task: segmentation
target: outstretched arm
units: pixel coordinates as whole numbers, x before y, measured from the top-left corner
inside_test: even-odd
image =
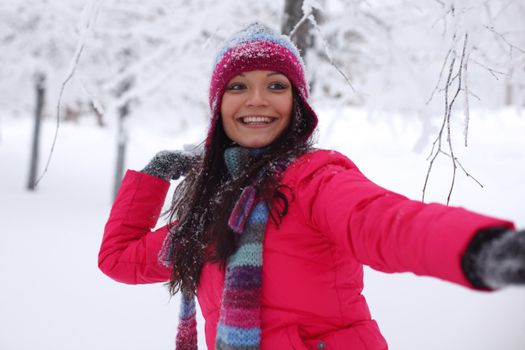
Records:
[[[434,203],[428,204],[412,200],[383,188],[368,180],[350,160],[335,152],[318,155],[326,159],[319,163],[314,159],[302,169],[298,197],[308,220],[339,247],[343,247],[360,262],[383,272],[412,272],[418,275],[430,276],[471,287],[475,287],[465,274],[462,265],[462,258],[469,244],[475,235],[482,230],[497,227],[508,229],[514,229],[511,222],[479,214],[462,208],[450,207]]]

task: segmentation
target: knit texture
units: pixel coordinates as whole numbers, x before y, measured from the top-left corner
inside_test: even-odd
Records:
[[[462,267],[465,274],[474,287],[484,289],[495,289],[505,287],[513,284],[517,285],[525,283],[525,261],[522,256],[525,256],[525,231],[516,232],[503,227],[494,227],[481,230],[474,237],[467,248],[462,259]]]
[[[172,180],[176,180],[188,173],[191,167],[197,160],[198,155],[180,151],[160,151],[149,162],[141,171],[141,172],[161,178],[167,181]]]
[[[291,82],[297,91],[302,104],[308,112],[304,115],[313,118],[312,127],[310,131],[310,136],[317,124],[317,116],[308,103],[309,88],[305,78],[305,69],[303,61],[297,48],[287,36],[276,33],[269,28],[259,23],[254,23],[226,41],[216,57],[209,90],[209,102],[211,113],[211,120],[205,147],[209,150],[216,125],[220,117],[220,108],[223,94],[229,81],[240,73],[257,70],[267,70],[284,74]]]
[[[269,216],[269,209],[266,203],[257,193],[257,186],[270,167],[275,170],[275,176],[283,172],[291,160],[271,162],[263,168],[252,184],[244,189],[236,202],[229,219],[229,226],[237,235],[237,247],[235,253],[230,256],[227,263],[216,341],[216,350],[253,349],[259,349],[261,337],[260,320],[260,305],[262,281],[262,254],[264,234]],[[197,339],[195,305],[195,296],[183,293],[182,297],[176,341],[176,349],[193,350],[197,349]],[[251,149],[239,147],[232,147],[225,150],[224,157],[225,163],[230,175],[234,177],[238,176],[251,159],[263,153],[266,149]]]
[[[240,235],[236,252],[229,258],[226,269],[219,321],[217,328],[216,350],[240,349],[258,349],[260,342],[260,300],[262,281],[262,248],[264,233],[268,218],[268,208],[265,202],[257,197],[255,185],[250,185],[243,191],[230,216],[229,225],[235,233]],[[227,149],[224,156],[226,165],[230,173],[234,177],[240,173],[243,164],[247,163],[252,156],[251,154],[259,151],[236,147]]]
[[[197,332],[196,327],[197,327],[195,303],[195,296],[182,293],[181,302],[179,313],[179,321],[176,338],[176,350],[194,350],[198,349]]]
[[[262,242],[269,215],[269,210],[266,204],[258,195],[258,187],[266,176],[278,175],[286,167],[292,159],[286,159],[281,161],[271,162],[263,168],[251,185],[243,189],[229,217],[228,225],[238,236],[237,249],[227,262],[222,300],[216,340],[216,349],[258,349],[260,344],[260,302],[262,267]],[[308,103],[309,90],[305,77],[304,65],[298,50],[288,37],[276,33],[261,24],[255,23],[226,41],[216,58],[210,84],[209,97],[211,120],[205,144],[204,161],[211,152],[214,133],[220,118],[220,107],[225,89],[230,80],[240,73],[257,70],[268,70],[283,74],[289,79],[298,95],[294,100],[296,108],[294,123],[308,125],[307,129],[303,136],[306,141],[315,130],[318,120],[316,115]],[[195,299],[193,295],[183,294],[180,319],[177,337],[177,349],[196,349]],[[237,147],[225,150],[224,159],[231,177],[238,176],[251,158],[265,151]],[[175,237],[168,234],[159,257],[160,261],[170,267],[170,252],[174,252]]]

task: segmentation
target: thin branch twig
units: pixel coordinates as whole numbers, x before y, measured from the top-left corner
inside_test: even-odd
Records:
[[[460,94],[462,86],[462,74],[464,67],[463,65],[465,56],[466,48],[468,40],[468,34],[465,34],[463,48],[460,63],[457,74],[458,78],[458,86],[456,90],[453,98],[448,107],[447,126],[447,140],[451,157],[453,168],[453,173],[452,180],[447,198],[447,206],[450,202],[450,200],[455,183],[456,177],[457,167],[456,158],[454,155],[454,151],[452,142],[451,127],[450,120],[452,112],[452,109],[459,94]]]
[[[44,170],[35,182],[35,186],[37,186],[46,174],[48,170],[57,141],[60,124],[60,113],[63,94],[66,86],[73,77],[85,46],[85,40],[88,33],[91,29],[94,23],[95,18],[101,3],[101,0],[92,0],[91,2],[86,4],[83,11],[83,15],[88,11],[90,12],[89,16],[81,33],[81,37],[77,45],[77,48],[74,57],[72,66],[65,80],[62,82],[57,104],[56,109],[56,125],[54,137],[46,164]]]
[[[295,33],[302,24],[307,20],[310,15],[312,15],[312,11],[307,12],[309,13],[303,14],[303,16],[296,24],[291,31],[290,30],[289,37],[292,38],[295,34]]]
[[[468,73],[468,62],[471,54],[468,54],[464,63],[463,68],[464,80],[463,78],[464,84],[464,112],[465,116],[464,139],[464,146],[468,148],[468,138],[470,119],[470,103],[469,96]]]
[[[325,49],[325,53],[330,63],[343,77],[352,90],[355,94],[360,95],[356,90],[353,85],[350,79],[345,72],[343,72],[341,68],[335,63],[333,58],[331,54],[330,53],[330,49],[328,43],[325,39],[323,34],[320,29],[313,15],[309,15],[311,16],[308,16],[308,21],[309,19],[316,30],[317,30],[322,41]]]
[[[64,91],[67,84],[72,78],[76,69],[79,60],[84,48],[83,42],[79,47],[75,56],[74,60],[74,64],[70,72],[64,81],[62,82],[57,104],[56,109],[56,126],[54,135],[51,147],[45,167],[41,174],[35,182],[36,187],[43,178],[47,172],[52,158],[57,141],[60,124],[60,116],[61,104]]]
[[[484,188],[484,187],[480,181],[479,181],[467,171],[457,157],[456,158],[455,160],[457,165],[461,168],[466,176],[471,178],[474,181],[482,188]],[[440,153],[448,157],[451,157],[451,155],[444,151],[440,151]]]
[[[446,64],[451,53],[453,48],[451,47],[448,51],[443,62],[443,64],[441,68],[437,82],[429,98],[426,102],[425,104],[428,105],[432,100],[435,93],[438,89],[439,88],[439,84],[441,81],[442,76],[445,69]]]
[[[491,68],[476,60],[471,58],[470,61],[471,62],[485,69],[497,80],[499,80],[499,77],[495,74],[503,75],[503,76],[507,75],[507,73],[495,70],[496,69]]]
[[[494,30],[494,28],[486,25],[484,27],[491,32],[502,39],[511,49],[513,49],[517,50],[523,54],[525,54],[525,50],[524,50],[508,41],[503,34],[500,33]]]
[[[459,165],[469,177],[473,178],[464,168],[459,162],[456,156],[455,158],[452,139],[451,120],[452,111],[457,99],[462,91],[465,95],[466,103],[468,107],[468,96],[469,94],[467,82],[464,82],[464,73],[466,78],[468,57],[466,61],[465,58],[467,57],[468,33],[464,36],[463,46],[458,67],[456,71],[456,51],[451,48],[447,54],[440,74],[439,83],[445,66],[451,53],[453,53],[452,59],[450,60],[448,73],[444,88],[445,108],[442,123],[437,136],[433,143],[431,151],[427,160],[430,160],[422,192],[422,200],[424,201],[426,190],[431,172],[435,162],[439,154],[446,154],[441,147],[443,146],[442,139],[446,127],[447,133],[447,144],[453,169],[452,172],[452,179],[447,199],[448,205],[455,185],[457,170]],[[452,97],[449,102],[449,98],[450,88],[457,79],[457,86]],[[468,133],[468,119],[466,129]],[[454,42],[457,42],[455,35]],[[438,84],[433,93],[437,90]],[[480,183],[474,179],[478,184]]]

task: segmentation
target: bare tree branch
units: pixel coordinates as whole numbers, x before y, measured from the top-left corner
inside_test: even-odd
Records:
[[[470,109],[469,96],[468,73],[468,62],[471,54],[467,54],[465,61],[463,65],[464,85],[464,112],[465,116],[464,139],[464,146],[468,148],[468,136],[470,120]]]
[[[439,76],[436,84],[429,98],[426,102],[425,104],[427,105],[431,102],[436,91],[439,89],[439,85],[441,81],[442,76],[445,69],[445,67],[449,57],[453,50],[453,47],[451,47],[448,51],[443,61],[443,64],[440,70]]]
[[[456,156],[455,162],[456,160],[456,163],[463,171],[466,176],[471,178],[474,181],[482,188],[484,188],[480,181],[479,181],[466,170],[457,157]],[[440,153],[448,157],[451,157],[451,155],[444,151],[440,151]]]
[[[468,38],[468,34],[465,34],[463,47],[460,64],[458,68],[457,76],[458,78],[458,85],[454,95],[448,107],[447,116],[447,140],[451,157],[453,168],[453,173],[452,180],[449,192],[447,199],[447,206],[450,202],[450,200],[455,183],[457,167],[456,157],[454,155],[454,151],[452,142],[451,127],[450,120],[452,112],[452,109],[459,94],[460,94],[462,86],[462,73],[464,68],[463,66]],[[446,94],[448,96],[448,86]]]
[[[341,68],[335,63],[330,50],[328,43],[323,34],[313,15],[314,14],[312,14],[308,16],[308,21],[309,19],[316,30],[317,30],[321,39],[323,43],[325,55],[326,55],[330,63],[343,77],[352,90],[355,94],[360,95],[354,87],[350,79],[345,72],[343,72]]]
[[[517,50],[523,54],[525,54],[525,50],[524,50],[517,46],[509,42],[504,35],[500,33],[495,31],[493,27],[487,26],[485,25],[484,27],[491,32],[502,39],[509,47],[511,50],[513,49]]]
[[[443,143],[442,138],[446,127],[447,135],[446,141],[452,164],[452,179],[447,199],[447,204],[449,204],[455,183],[458,165],[462,168],[464,172],[473,178],[460,164],[456,156],[455,158],[452,138],[451,121],[451,117],[454,106],[459,95],[463,91],[466,101],[468,107],[468,87],[464,81],[463,76],[467,69],[468,60],[466,51],[468,43],[468,32],[464,37],[463,46],[459,64],[456,68],[456,58],[457,54],[453,47],[448,51],[453,54],[448,67],[449,67],[444,89],[445,107],[442,123],[437,136],[433,143],[431,152],[428,158],[430,162],[427,172],[422,192],[422,200],[424,201],[429,178],[436,159],[441,154],[447,154],[442,150]],[[449,102],[449,92],[455,80],[457,80],[457,86]],[[458,41],[454,35],[454,41],[453,45]],[[447,61],[450,54],[445,57],[445,62]],[[468,122],[466,129],[468,133]]]
[[[313,11],[308,11],[310,12],[305,13],[302,18],[298,21],[291,31],[290,30],[289,37],[291,38],[293,37],[298,29],[303,23],[307,21],[309,16],[313,14]]]
[[[507,73],[501,72],[487,66],[474,59],[471,58],[470,61],[475,64],[485,69],[497,80],[499,80],[499,78],[497,74],[502,75],[507,75]]]
[[[85,46],[86,37],[92,28],[97,14],[101,4],[102,0],[93,0],[86,4],[83,10],[83,16],[88,15],[87,19],[84,24],[85,28],[81,28],[81,35],[69,72],[64,81],[62,82],[57,104],[56,109],[56,125],[55,132],[48,158],[44,169],[42,173],[35,182],[35,187],[39,184],[47,172],[52,158],[57,141],[60,124],[60,115],[62,99],[65,88],[74,75],[79,61]]]

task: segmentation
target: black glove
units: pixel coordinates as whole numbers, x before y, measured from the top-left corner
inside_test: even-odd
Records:
[[[161,151],[156,154],[141,172],[161,178],[168,181],[171,180],[175,180],[188,173],[192,166],[198,159],[198,155],[180,151]]]
[[[501,228],[493,228],[480,231],[472,240],[465,253],[462,260],[462,266],[465,274],[474,286],[480,288],[490,288],[494,289],[504,287],[510,285],[525,285],[525,230],[517,232]]]

